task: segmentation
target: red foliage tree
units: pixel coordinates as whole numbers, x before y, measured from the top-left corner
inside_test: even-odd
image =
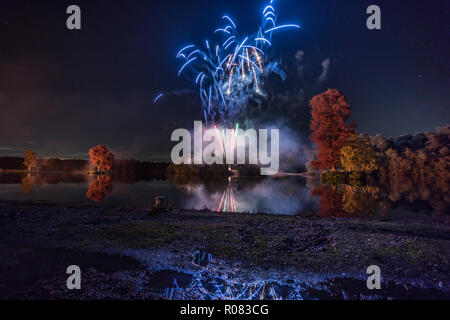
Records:
[[[347,124],[346,121],[351,115],[351,109],[344,96],[338,90],[332,89],[328,89],[327,91],[313,97],[310,102],[312,118],[310,126],[312,130],[311,140],[317,145],[318,152],[316,161],[312,161],[311,165],[315,168],[322,170],[330,169],[334,171],[339,161],[340,155],[340,150],[345,144],[350,136],[355,134],[356,123]]]
[[[114,156],[106,147],[102,145],[99,145],[95,147],[90,149],[89,153],[91,161],[92,162],[94,166],[96,166],[98,171],[105,170],[111,170],[114,160]]]

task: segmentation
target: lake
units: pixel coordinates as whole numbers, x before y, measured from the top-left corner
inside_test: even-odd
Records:
[[[0,200],[41,201],[72,203],[81,203],[102,206],[128,206],[149,207],[153,205],[156,196],[163,196],[174,208],[187,209],[208,209],[213,211],[230,212],[260,213],[294,215],[302,214],[338,217],[352,217],[427,218],[447,220],[449,208],[448,185],[435,185],[410,181],[398,181],[380,182],[357,186],[342,185],[333,187],[309,182],[304,177],[290,176],[279,178],[227,178],[201,182],[183,181],[183,179],[151,180],[141,180],[137,177],[93,177],[83,174],[66,174],[54,173],[43,175],[33,175],[2,173],[0,177]]]

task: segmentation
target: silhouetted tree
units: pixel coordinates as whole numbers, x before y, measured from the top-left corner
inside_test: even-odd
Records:
[[[90,149],[89,153],[91,161],[92,162],[94,166],[96,166],[98,171],[105,170],[111,170],[114,160],[114,156],[106,147],[102,145],[99,145],[95,147]]]
[[[355,129],[356,125],[353,123],[347,125],[346,120],[350,117],[351,109],[344,96],[338,90],[330,89],[325,92],[313,97],[310,102],[311,112],[312,118],[310,126],[312,130],[311,140],[317,145],[318,154],[317,155],[317,160],[312,161],[312,166],[318,169],[323,170],[330,169],[334,172],[339,161],[341,148],[345,145],[349,137],[355,134]]]

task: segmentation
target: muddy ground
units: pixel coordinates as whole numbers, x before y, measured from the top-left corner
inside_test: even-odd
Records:
[[[150,215],[145,208],[104,208],[74,204],[0,201],[0,299],[437,299],[450,299],[450,225],[435,221],[375,219],[321,218],[314,216],[279,216],[259,214],[228,214],[205,211],[177,210]],[[70,265],[79,265],[82,271],[82,289],[69,291],[66,286],[66,268]],[[371,265],[379,265],[382,276],[382,290],[368,290],[366,284],[366,268]]]

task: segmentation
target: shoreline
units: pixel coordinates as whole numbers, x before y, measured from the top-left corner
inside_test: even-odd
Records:
[[[271,281],[275,283],[296,283],[299,287],[312,282],[311,290],[323,287],[323,283],[345,281],[340,286],[364,288],[367,266],[375,264],[381,267],[383,284],[389,284],[383,294],[366,291],[364,295],[386,298],[401,298],[413,294],[418,298],[425,289],[424,297],[450,298],[450,226],[440,222],[396,221],[387,219],[325,218],[313,216],[280,216],[260,214],[227,214],[208,211],[176,210],[151,215],[142,207],[105,208],[79,204],[63,204],[48,202],[0,201],[0,231],[2,242],[2,271],[3,281],[14,276],[14,269],[21,266],[27,255],[44,251],[48,261],[57,260],[58,252],[76,252],[82,255],[88,254],[91,262],[95,267],[87,273],[112,281],[111,287],[118,285],[118,280],[110,279],[118,275],[116,271],[99,275],[97,270],[106,256],[117,257],[119,266],[123,264],[122,259],[131,259],[141,266],[137,272],[135,266],[119,272],[130,277],[129,284],[142,277],[150,279],[158,272],[175,272],[192,276],[201,272],[213,279],[221,278],[234,283],[257,283],[263,281]],[[52,287],[50,298],[63,296],[68,293],[61,287],[56,286],[47,275],[38,280]],[[205,267],[193,263],[196,253],[210,258]],[[147,298],[162,298],[153,290],[141,293]],[[200,294],[195,291],[184,297],[188,299]],[[39,288],[33,295],[46,297]],[[86,295],[85,299],[92,299],[98,296]],[[60,277],[65,278],[65,273],[61,272]],[[11,261],[15,261],[16,266],[11,266]]]

